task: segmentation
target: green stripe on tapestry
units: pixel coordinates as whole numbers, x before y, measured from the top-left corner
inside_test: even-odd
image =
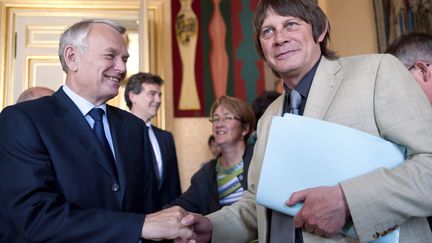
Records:
[[[246,87],[246,100],[251,104],[257,95],[257,85],[260,74],[256,63],[260,59],[257,54],[255,50],[254,44],[253,25],[252,27],[253,12],[249,8],[250,0],[242,0],[243,8],[240,14],[240,20],[242,28],[243,35],[243,39],[238,49],[236,58],[242,61],[243,63],[242,69],[240,71],[242,79],[245,80]]]
[[[213,90],[213,86],[211,80],[211,74],[210,69],[209,58],[210,42],[208,34],[208,26],[213,8],[211,2],[207,0],[200,0],[201,15],[200,32],[202,44],[202,55],[203,69],[204,89],[204,111],[206,116],[209,116],[211,105],[215,98]]]
[[[226,39],[225,43],[228,56],[229,63],[228,74],[227,91],[227,95],[232,96],[236,95],[235,94],[234,89],[235,85],[234,80],[234,75],[233,66],[234,68],[233,58],[235,58],[232,53],[232,35],[231,12],[231,0],[223,0],[220,5],[221,12],[223,16],[225,22],[226,30]]]

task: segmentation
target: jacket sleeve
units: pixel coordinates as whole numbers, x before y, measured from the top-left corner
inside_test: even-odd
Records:
[[[166,200],[171,201],[178,197],[181,193],[180,180],[179,174],[178,163],[175,145],[174,139],[171,133],[167,132],[168,136],[168,147],[171,151],[170,150],[171,157],[171,161],[169,170],[171,170],[172,171],[170,180],[172,186],[170,189],[170,194],[168,199]]]
[[[176,205],[180,206],[186,210],[190,212],[198,213],[203,214],[207,214],[210,202],[212,199],[210,192],[211,182],[210,180],[211,176],[210,172],[210,168],[214,164],[210,162],[205,165],[193,175],[191,179],[191,183],[190,187],[171,204],[171,206]]]
[[[432,110],[429,102],[421,89],[415,82],[410,73],[392,56],[384,55],[380,63],[376,74],[374,96],[374,112],[376,123],[381,137],[394,143],[402,145],[407,149],[407,159],[394,169],[379,169],[365,175],[342,182],[341,184],[347,200],[357,234],[362,242],[370,241],[379,236],[405,223],[409,220],[417,220],[417,229],[424,227],[425,233],[430,232],[426,223],[421,225],[419,221],[420,217],[425,217],[432,214],[432,189],[431,185],[432,171]]]

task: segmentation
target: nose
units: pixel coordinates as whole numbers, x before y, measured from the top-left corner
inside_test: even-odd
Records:
[[[127,70],[126,66],[126,62],[124,61],[120,58],[119,57],[115,63],[115,67],[114,67],[116,71],[123,74],[124,72],[125,74]]]
[[[211,125],[213,125],[213,128],[216,134],[216,130],[224,126],[224,124],[220,121],[216,122],[215,122]]]
[[[278,45],[282,44],[289,41],[289,36],[288,31],[285,31],[284,28],[280,28],[280,29],[275,30],[275,44]]]
[[[158,103],[162,102],[161,101],[161,95],[159,94],[155,94],[154,97],[154,101]]]

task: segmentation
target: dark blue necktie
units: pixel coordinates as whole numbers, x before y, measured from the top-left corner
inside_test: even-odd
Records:
[[[105,113],[103,109],[99,108],[93,108],[88,114],[93,118],[94,122],[93,131],[98,140],[101,147],[106,156],[110,166],[115,176],[117,176],[117,172],[113,155],[109,144],[107,139],[105,135],[102,119],[102,118],[104,114]]]

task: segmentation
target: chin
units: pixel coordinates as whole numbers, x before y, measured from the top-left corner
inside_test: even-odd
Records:
[[[118,90],[115,92],[111,92],[105,96],[109,99],[111,99],[117,96],[118,94]]]

